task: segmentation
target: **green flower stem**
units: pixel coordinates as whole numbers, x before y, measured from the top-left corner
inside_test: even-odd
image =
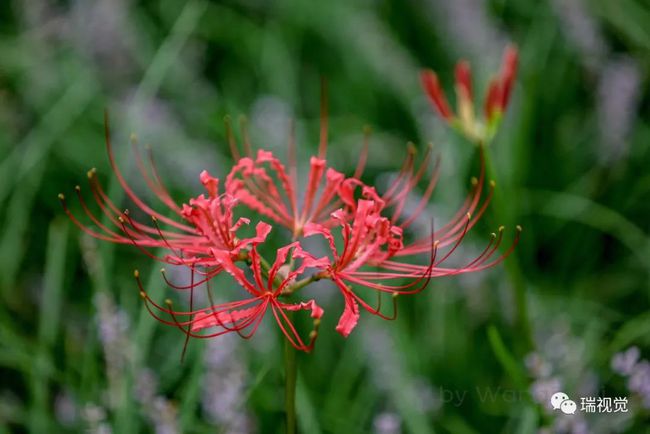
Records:
[[[315,273],[308,277],[300,280],[289,286],[283,290],[281,294],[286,296],[290,295],[306,286],[323,278],[320,273]]]
[[[295,404],[297,371],[296,350],[291,344],[288,339],[285,339],[284,355],[285,361],[285,400],[286,422],[286,434],[296,434],[296,409]],[[290,312],[288,314],[290,321],[293,313]]]
[[[286,434],[296,434],[296,408],[295,403],[297,371],[296,350],[291,344],[288,339],[284,339],[285,382],[285,401],[286,423]],[[299,280],[282,291],[281,295],[288,296],[313,282],[320,280],[322,277],[318,272],[306,278]],[[263,275],[268,278],[270,268],[270,264],[267,260],[260,256],[260,266]],[[250,266],[250,258],[248,254],[241,254],[241,260],[246,261]],[[274,280],[274,285],[278,286],[282,284],[282,279],[279,275]],[[287,312],[287,316],[290,322],[293,316],[293,312]],[[290,266],[293,267],[293,261]]]
[[[284,346],[285,376],[285,401],[286,423],[286,434],[296,434],[296,411],[295,402],[297,373],[296,350],[291,344],[288,339],[284,339]],[[282,296],[288,296],[313,282],[320,280],[323,276],[319,272],[306,278],[299,280],[282,291]],[[270,269],[270,264],[264,258],[260,256],[260,265],[263,275],[268,278],[268,274]],[[250,258],[247,253],[242,252],[239,259],[245,261],[250,265]],[[281,277],[276,277],[274,283],[277,286],[281,285],[282,281]],[[287,312],[287,316],[290,322],[293,316],[293,312]]]
[[[534,345],[528,312],[526,286],[517,256],[513,254],[505,262],[505,268],[510,280],[512,287],[516,310],[516,327],[520,332],[524,339],[523,345],[520,349],[522,353],[527,353],[533,349]],[[493,205],[491,208],[493,216],[499,223],[508,221],[508,217],[504,211],[505,204],[502,196],[499,191],[495,191],[492,199]],[[486,169],[487,179],[496,179],[496,174],[490,154],[486,146],[479,142],[479,152],[483,152]],[[502,250],[507,249],[507,245],[502,245]]]

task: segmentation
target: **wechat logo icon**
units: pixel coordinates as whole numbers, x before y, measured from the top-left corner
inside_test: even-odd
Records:
[[[559,410],[566,414],[573,414],[576,412],[577,406],[575,402],[571,400],[567,394],[562,392],[558,392],[553,394],[551,398],[551,405],[554,410]]]

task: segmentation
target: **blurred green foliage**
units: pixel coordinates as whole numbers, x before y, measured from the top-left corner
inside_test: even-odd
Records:
[[[95,166],[113,198],[123,199],[110,172],[103,144],[102,110],[109,109],[121,164],[132,167],[128,139],[131,130],[152,146],[164,179],[180,201],[199,193],[198,174],[203,168],[224,175],[231,164],[222,120],[225,114],[249,116],[254,145],[284,152],[289,118],[296,118],[299,153],[304,162],[318,144],[319,77],[330,81],[330,164],[350,174],[360,148],[364,124],[373,127],[366,181],[381,184],[403,157],[409,140],[422,149],[431,141],[442,158],[442,177],[431,211],[448,218],[462,201],[477,163],[474,148],[449,132],[435,117],[419,89],[418,68],[433,67],[450,93],[455,59],[468,57],[474,68],[476,86],[482,90],[498,66],[505,41],[517,42],[521,50],[521,67],[512,106],[490,151],[499,190],[488,216],[472,233],[466,251],[480,250],[495,227],[520,223],[525,229],[522,241],[506,265],[478,275],[433,281],[425,294],[400,300],[400,317],[391,324],[363,314],[359,327],[347,341],[332,330],[343,303],[332,296],[315,352],[299,356],[298,411],[301,432],[523,433],[550,432],[647,432],[648,411],[610,367],[611,356],[635,344],[647,358],[650,347],[650,146],[648,75],[650,67],[650,6],[643,0],[463,1],[244,1],[14,0],[0,3],[0,369],[0,433],[109,432],[283,432],[281,341],[275,332],[262,330],[250,343],[228,337],[211,342],[191,342],[185,362],[180,363],[183,335],[154,321],[141,305],[131,270],[151,270],[145,283],[153,298],[168,296],[157,266],[128,246],[108,246],[86,238],[67,220],[55,196],[61,191],[71,196],[88,169]],[[538,403],[534,390],[551,379],[571,396],[630,396],[630,413],[578,416],[572,423]],[[517,319],[514,287],[526,296],[528,335]],[[531,374],[531,360],[544,360],[549,372]],[[214,286],[231,284],[219,277]],[[144,183],[130,176],[141,191]]]

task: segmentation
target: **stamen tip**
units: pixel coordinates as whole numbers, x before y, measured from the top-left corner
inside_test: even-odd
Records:
[[[392,294],[392,298],[395,299],[399,296],[399,293],[397,292],[393,292]]]
[[[518,232],[522,232],[523,230],[522,226],[518,225],[517,224],[516,229]]]
[[[408,142],[407,143],[407,152],[411,154],[415,154],[417,153],[417,149],[414,143],[410,141]]]
[[[96,172],[96,168],[91,168],[87,173],[87,177],[90,179],[92,179],[94,176]]]
[[[318,336],[318,332],[316,330],[312,330],[309,335],[309,337],[312,341],[314,339]]]
[[[60,193],[58,195],[59,200],[63,201],[64,199],[65,201],[65,197],[64,194]]]
[[[490,182],[489,183],[492,188],[495,188],[496,186],[496,181],[494,180],[490,180]]]
[[[505,225],[504,227],[503,225],[499,227],[498,231],[501,232],[505,229]]]
[[[134,276],[136,279],[139,278],[139,270],[135,269],[137,270],[134,270]]]
[[[130,135],[130,141],[135,142],[139,141],[138,140],[138,137],[135,132],[132,132]]]
[[[496,238],[497,236],[497,234],[493,232],[494,233],[492,233],[489,235],[493,238]]]
[[[140,291],[139,294],[142,299],[146,299],[146,293],[144,291]]]
[[[466,215],[467,219],[470,220],[471,220],[471,214],[469,211]]]
[[[476,177],[472,177],[471,180],[471,182],[472,186],[476,186],[478,183],[478,179]]]
[[[166,271],[164,267],[160,269],[160,271],[163,275]]]
[[[173,306],[171,305],[173,304],[171,299],[167,298],[166,300],[165,298],[165,304],[169,306]]]
[[[153,216],[152,214],[151,218],[153,222],[157,222],[157,220],[156,216]]]
[[[313,324],[314,328],[318,328],[320,326],[321,320],[320,318],[316,318],[315,320],[314,318]]]
[[[79,185],[76,185],[75,188],[76,191],[79,192],[80,192],[81,189]]]

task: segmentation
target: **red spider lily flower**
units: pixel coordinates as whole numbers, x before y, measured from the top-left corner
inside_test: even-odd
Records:
[[[212,253],[215,250],[223,250],[235,256],[245,247],[267,234],[257,233],[255,237],[239,240],[234,233],[244,224],[248,224],[248,219],[242,218],[234,222],[233,207],[238,203],[235,198],[227,194],[219,194],[219,181],[204,171],[200,174],[200,179],[208,193],[208,197],[201,195],[180,206],[174,201],[161,181],[151,154],[149,152],[149,169],[145,165],[133,139],[133,146],[136,163],[145,182],[157,198],[170,210],[180,218],[178,220],[170,218],[155,210],[139,197],[126,181],[115,161],[110,136],[107,117],[105,117],[106,144],[110,163],[116,177],[126,194],[140,211],[151,216],[151,224],[142,223],[133,218],[128,210],[122,210],[109,198],[97,178],[95,169],[89,170],[88,175],[92,195],[103,216],[95,215],[86,202],[79,186],[75,188],[81,207],[89,220],[97,228],[91,228],[80,221],[69,209],[63,194],[59,195],[65,211],[71,220],[84,232],[98,239],[121,244],[133,244],[147,255],[164,263],[176,265],[189,265],[207,267],[206,278],[212,277],[221,270],[221,266],[216,262]],[[163,257],[156,256],[150,249],[162,248],[169,252]]]
[[[506,110],[516,75],[518,59],[518,52],[515,46],[508,46],[505,51],[500,74],[491,80],[484,101],[484,118],[482,122],[478,122],[475,117],[470,65],[467,61],[461,61],[456,65],[455,74],[457,101],[457,114],[451,110],[435,72],[429,69],[423,70],[420,76],[422,84],[426,94],[440,116],[448,123],[474,141],[487,142],[493,137],[502,115]]]
[[[322,267],[326,264],[326,258],[317,259],[302,249],[298,242],[294,242],[277,250],[276,259],[265,274],[261,259],[256,246],[265,239],[266,235],[251,243],[252,247],[248,254],[252,276],[252,280],[247,277],[243,269],[239,268],[228,253],[222,250],[213,250],[214,257],[221,265],[249,295],[247,299],[215,305],[200,309],[187,311],[175,311],[171,301],[167,300],[164,306],[153,301],[145,292],[139,279],[139,273],[136,274],[141,296],[152,316],[163,323],[179,328],[187,337],[202,338],[210,338],[233,332],[237,333],[246,340],[254,335],[266,312],[270,308],[277,323],[291,345],[298,350],[308,352],[313,349],[323,311],[314,300],[296,303],[287,303],[280,300],[279,296],[286,292],[296,280],[307,268]],[[313,321],[313,330],[309,333],[308,340],[301,337],[287,312],[308,311]],[[301,264],[288,272],[282,272],[287,266],[288,257],[292,263],[298,259]],[[258,225],[258,232],[268,234],[271,226],[261,221]],[[197,333],[203,330],[211,330],[206,334]]]
[[[253,157],[247,133],[243,133],[246,156],[241,157],[236,147],[228,120],[226,124],[232,154],[237,162],[226,179],[226,191],[254,211],[289,229],[295,238],[301,235],[304,225],[314,222],[331,226],[330,214],[343,204],[338,194],[346,177],[341,173],[326,166],[327,137],[328,133],[327,100],[325,91],[323,91],[321,106],[320,133],[319,151],[317,156],[312,156],[310,160],[310,168],[302,200],[299,202],[298,181],[293,126],[290,134],[288,168],[270,152],[258,149],[257,155]],[[366,161],[368,140],[366,132],[366,139],[353,177],[359,177],[363,171]]]
[[[504,227],[499,228],[498,235],[493,233],[488,245],[479,255],[460,267],[451,267],[444,265],[458,248],[469,230],[475,225],[484,213],[492,197],[494,185],[491,181],[488,196],[481,202],[485,179],[485,167],[483,153],[481,149],[481,171],[478,179],[473,179],[471,192],[454,217],[441,228],[408,244],[403,241],[403,232],[423,211],[438,178],[438,166],[434,171],[426,191],[412,214],[405,219],[401,219],[406,199],[425,172],[430,152],[424,157],[423,162],[416,171],[413,163],[414,151],[410,150],[402,170],[383,196],[379,196],[374,189],[355,179],[348,180],[344,183],[347,188],[342,188],[343,202],[351,201],[354,195],[352,189],[360,186],[363,199],[358,200],[355,206],[348,206],[356,212],[351,218],[342,208],[333,213],[332,217],[341,228],[342,250],[337,249],[332,229],[316,224],[310,224],[305,227],[305,236],[319,234],[328,241],[333,258],[321,276],[329,278],[338,286],[345,299],[345,309],[336,330],[346,337],[356,325],[359,317],[359,304],[371,313],[384,317],[379,307],[371,307],[351,285],[369,288],[376,291],[396,294],[413,294],[425,288],[430,278],[480,271],[497,265],[512,253],[519,239],[520,226],[510,247],[501,254],[497,254],[503,239]],[[423,253],[430,253],[430,261],[426,264],[415,264],[404,259]],[[396,279],[408,279],[409,283],[402,285],[392,285],[386,282]],[[374,267],[371,272],[366,267]]]
[[[318,277],[331,279],[339,289],[345,300],[345,309],[335,329],[346,338],[355,327],[359,318],[359,304],[368,311],[385,319],[394,319],[396,315],[396,307],[394,303],[393,315],[389,317],[381,313],[381,298],[378,299],[378,306],[374,307],[364,300],[347,282],[369,286],[357,277],[358,270],[365,265],[379,264],[403,248],[402,233],[401,228],[391,225],[389,220],[378,213],[384,204],[371,200],[360,199],[357,205],[355,214],[350,224],[342,209],[332,213],[332,218],[339,222],[343,243],[342,251],[339,255],[331,229],[315,223],[308,223],[304,229],[305,236],[322,235],[327,241],[331,250],[333,259],[328,262],[324,271]],[[394,297],[403,293],[415,293],[421,291],[427,284],[429,279],[424,272],[420,276],[410,273],[409,277],[414,277],[409,284],[391,286],[383,284],[379,291],[392,293]]]
[[[413,211],[408,209],[407,202],[410,195],[428,173],[432,153],[430,146],[417,165],[415,146],[410,144],[400,172],[382,195],[360,180],[366,161],[367,139],[353,176],[349,178],[326,165],[327,133],[326,101],[322,107],[319,153],[310,159],[310,170],[303,197],[299,202],[297,172],[293,131],[290,135],[288,168],[270,152],[259,149],[254,157],[247,133],[243,131],[245,156],[239,156],[228,122],[228,138],[236,162],[225,181],[225,193],[220,193],[220,180],[203,171],[199,178],[206,192],[179,206],[171,197],[161,181],[151,155],[149,167],[145,165],[134,141],[135,160],[145,182],[160,201],[180,219],[174,219],[156,211],[142,200],[127,183],[115,162],[106,118],[106,143],[111,166],[125,193],[140,210],[151,217],[152,225],[137,222],[128,211],[122,211],[106,195],[93,170],[88,173],[93,196],[104,216],[100,219],[88,207],[78,187],[77,193],[82,209],[96,228],[85,226],[69,211],[64,197],[60,195],[67,215],[86,233],[103,240],[134,245],[151,257],[166,263],[187,266],[192,273],[189,285],[180,286],[168,281],[163,268],[163,277],[171,288],[189,291],[189,309],[176,311],[169,300],[162,305],[151,299],[144,291],[137,271],[136,278],[147,309],[159,321],[179,328],[188,337],[207,338],[235,332],[245,338],[253,337],[269,307],[287,341],[298,350],[309,351],[313,348],[323,310],[313,301],[290,303],[285,298],[313,281],[325,278],[332,280],[343,296],[346,305],[335,329],[346,338],[357,325],[361,308],[386,320],[396,318],[396,297],[401,294],[414,294],[424,289],[432,278],[484,270],[501,262],[512,252],[519,239],[520,227],[511,246],[499,256],[504,231],[501,227],[481,253],[461,266],[448,266],[447,261],[457,250],[468,232],[483,215],[492,197],[494,185],[491,181],[486,195],[484,148],[480,148],[480,175],[472,180],[472,189],[457,213],[446,225],[406,244],[403,234],[425,210],[439,178],[439,159],[429,177],[425,189]],[[305,251],[297,241],[277,250],[275,260],[271,266],[258,254],[258,247],[271,232],[271,225],[260,221],[255,228],[255,236],[241,239],[236,232],[251,221],[246,218],[234,219],[234,207],[240,203],[257,214],[289,229],[294,237],[320,235],[328,242],[332,256],[317,259]],[[210,307],[194,308],[194,289],[205,284],[210,298],[209,280],[222,271],[228,272],[248,294],[246,299],[217,304],[210,299]],[[472,85],[469,64],[460,62],[456,71],[460,118],[465,121],[473,119]],[[508,54],[497,92],[490,90],[490,110],[498,113],[507,103],[516,67],[516,52]],[[309,311],[315,326],[307,339],[301,336],[292,322],[292,311]],[[434,76],[425,83],[443,117],[452,115]],[[387,315],[381,309],[382,293],[391,293],[394,313]],[[409,257],[429,254],[429,262],[419,263]],[[316,268],[316,273],[297,281],[307,268]],[[159,248],[169,252],[160,258],[150,251]],[[368,291],[377,295],[377,303],[367,302]],[[236,262],[247,263],[250,275],[238,266]],[[342,239],[338,247],[334,236]]]

